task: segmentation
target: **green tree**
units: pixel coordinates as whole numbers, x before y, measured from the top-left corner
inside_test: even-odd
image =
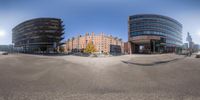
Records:
[[[86,53],[91,53],[96,52],[95,46],[91,43],[93,42],[89,42],[84,51]]]
[[[61,53],[65,52],[65,47],[64,46],[60,46],[59,48],[59,52],[63,52]]]

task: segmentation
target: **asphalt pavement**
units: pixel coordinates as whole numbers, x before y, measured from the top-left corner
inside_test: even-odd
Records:
[[[98,58],[87,57],[67,56],[43,56],[19,54],[12,54],[10,55],[0,55],[0,100],[200,100],[200,59],[193,57],[186,57],[178,55],[171,54],[155,55],[130,55],[114,57]]]

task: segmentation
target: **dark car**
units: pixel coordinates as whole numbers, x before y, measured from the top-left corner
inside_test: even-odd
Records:
[[[4,55],[8,55],[8,52],[3,52],[0,54]]]
[[[200,58],[200,54],[198,54],[197,53],[196,58]]]

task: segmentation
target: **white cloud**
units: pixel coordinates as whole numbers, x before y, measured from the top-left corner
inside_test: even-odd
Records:
[[[35,18],[36,15],[32,14],[28,12],[16,10],[11,11],[10,9],[10,11],[6,13],[4,11],[1,15],[0,13],[0,45],[3,44],[11,44],[12,42],[12,28],[13,28],[20,23],[26,20],[28,20],[34,18]]]
[[[0,37],[4,37],[5,35],[5,31],[1,29],[0,30]]]
[[[197,34],[198,34],[199,38],[200,36],[200,29]]]

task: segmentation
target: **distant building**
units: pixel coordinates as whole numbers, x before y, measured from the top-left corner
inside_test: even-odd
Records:
[[[0,51],[13,52],[13,45],[0,45]]]
[[[63,30],[64,30],[63,26],[62,22],[63,23],[61,19],[53,18],[37,18],[35,19],[29,20],[22,23],[13,28],[12,33],[12,41],[14,44],[16,50],[17,48],[17,51],[24,52],[35,53],[39,53],[43,52],[44,53],[55,52],[59,45],[61,45],[60,41],[63,39],[62,35],[64,34]]]
[[[188,31],[186,41],[188,41],[188,48],[192,49],[194,44],[192,40],[192,38],[189,32]]]
[[[196,52],[200,50],[199,45],[198,44],[194,44],[193,47],[193,51]]]
[[[114,37],[111,35],[109,36],[104,34],[104,33],[97,34],[97,35],[94,33],[88,34],[90,33],[86,33],[84,36],[80,35],[76,37],[72,37],[72,38],[67,40],[65,44],[65,52],[69,52],[67,53],[74,52],[83,52],[89,42],[92,42],[94,44],[97,51],[97,52],[101,53],[105,53],[116,54],[121,53],[119,54],[123,53],[124,43],[125,42],[121,41],[123,40],[116,37]]]
[[[184,43],[183,48],[184,49],[188,49],[189,48],[188,43]]]
[[[130,50],[130,46],[129,42],[125,42],[124,45],[124,53],[126,54],[130,54],[131,53]]]
[[[110,44],[110,52],[108,53],[113,54],[122,54],[123,47],[122,49],[121,46],[122,45],[116,45]]]
[[[170,52],[174,52],[180,48],[181,48],[182,44],[182,25],[177,21],[169,17],[161,15],[149,14],[140,14],[138,15],[134,15],[129,17],[129,32],[128,34],[129,38],[130,52],[133,53],[155,53]]]

